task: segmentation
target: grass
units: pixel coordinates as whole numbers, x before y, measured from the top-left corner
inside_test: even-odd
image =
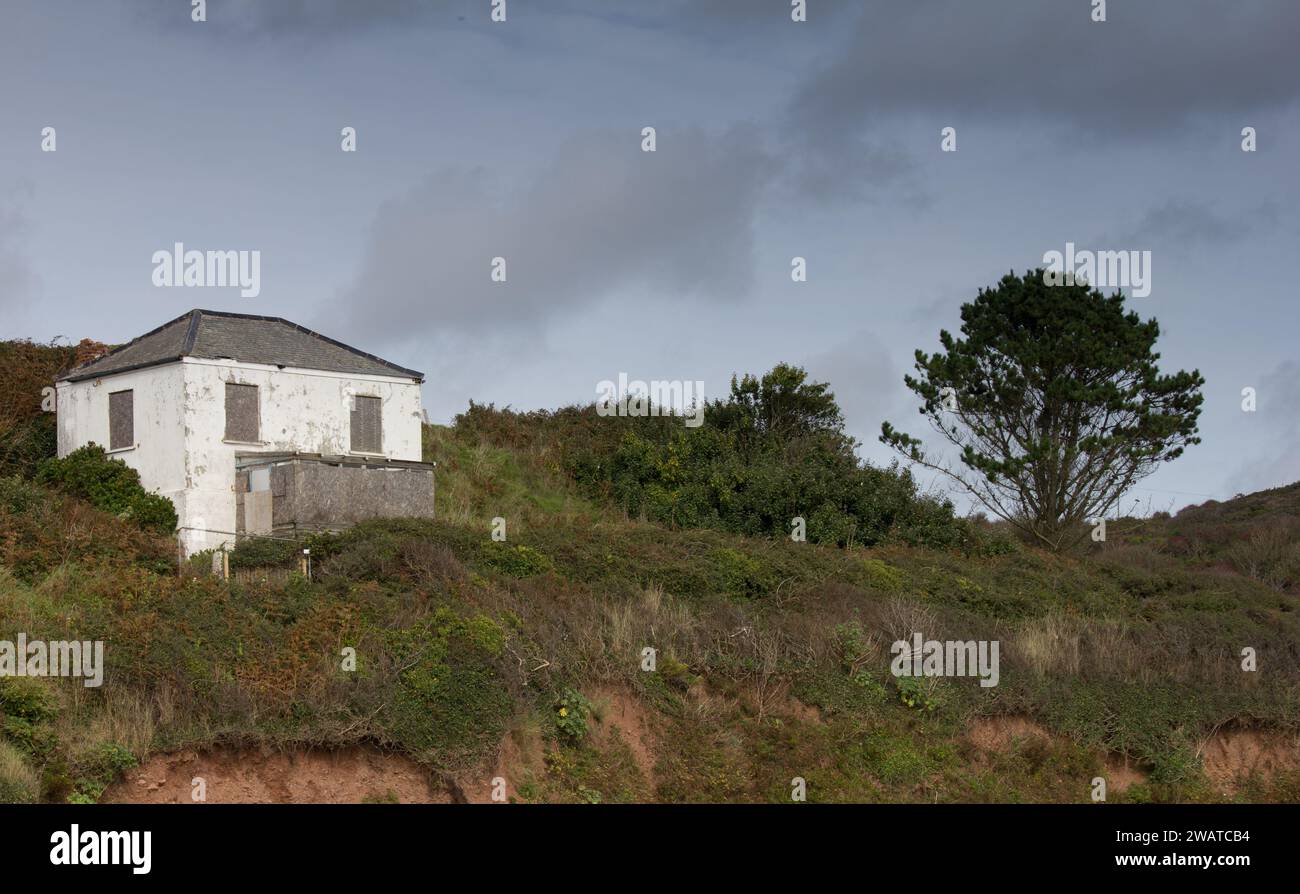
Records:
[[[175,573],[172,546],[118,519],[19,479],[0,479],[0,639],[103,639],[106,685],[90,690],[71,680],[0,679],[0,800],[93,800],[134,764],[159,751],[220,745],[339,746],[366,742],[394,748],[445,774],[484,775],[509,731],[524,730],[539,753],[510,796],[531,801],[789,801],[794,777],[806,780],[808,801],[1085,801],[1108,753],[1127,756],[1148,778],[1117,800],[1216,800],[1197,758],[1199,741],[1228,722],[1295,731],[1300,725],[1296,584],[1253,572],[1242,550],[1286,556],[1293,545],[1297,487],[1146,521],[1077,556],[1049,556],[999,533],[999,548],[938,551],[895,545],[849,550],[702,530],[665,530],[580,497],[542,442],[503,444],[479,432],[426,428],[426,458],[438,462],[438,520],[381,520],[312,541],[315,579],[239,584]],[[907,707],[888,668],[890,642],[918,630],[932,639],[989,639],[1001,642],[1001,685],[987,690],[970,679],[942,680],[933,691],[934,712]],[[613,688],[644,706],[655,743],[652,779],[618,736],[564,733],[553,720],[558,698]],[[966,732],[974,718],[1029,717],[1051,735],[991,753],[972,746]],[[1295,801],[1298,777],[1285,772],[1246,783],[1237,797]],[[292,557],[251,544],[234,562],[255,565]],[[1242,671],[1245,647],[1255,650],[1259,671]],[[505,541],[492,539],[494,518],[505,519]],[[654,650],[656,670],[642,670],[647,648]]]

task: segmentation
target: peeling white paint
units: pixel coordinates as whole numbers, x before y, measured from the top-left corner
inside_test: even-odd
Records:
[[[186,554],[231,543],[236,525],[235,452],[294,452],[349,455],[351,396],[358,394],[382,398],[382,454],[389,459],[419,461],[422,457],[420,384],[408,378],[344,374],[243,363],[186,358],[178,362],[76,383],[57,383],[58,447],[60,457],[92,441],[104,445],[109,443],[108,392],[134,389],[135,447],[112,454],[137,470],[145,487],[173,500],[180,518],[181,542]],[[261,442],[254,445],[225,442],[225,382],[258,385]]]

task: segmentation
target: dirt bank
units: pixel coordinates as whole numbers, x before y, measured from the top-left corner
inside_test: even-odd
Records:
[[[356,747],[338,750],[271,751],[256,749],[219,749],[207,752],[184,751],[151,757],[104,793],[100,803],[199,803],[194,796],[202,792],[205,803],[450,803],[451,797],[427,771],[406,757],[369,748]]]

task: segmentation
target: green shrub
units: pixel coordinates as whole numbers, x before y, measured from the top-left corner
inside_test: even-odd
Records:
[[[856,620],[836,625],[834,632],[840,655],[841,665],[846,672],[853,673],[869,660],[872,654],[869,638],[860,621]]]
[[[510,576],[520,578],[532,576],[553,570],[554,564],[548,556],[528,546],[520,545],[511,547],[497,541],[489,541],[484,548],[486,564]]]
[[[0,712],[6,719],[17,718],[33,724],[46,722],[54,718],[58,710],[57,702],[53,690],[37,678],[25,677],[0,677]]]
[[[584,738],[588,732],[588,724],[593,708],[592,703],[578,691],[572,688],[566,688],[554,702],[555,725],[558,731],[569,740],[575,742]]]
[[[294,565],[304,545],[301,541],[277,539],[267,537],[249,537],[238,542],[230,555],[230,564],[232,568],[249,568]]]
[[[853,543],[858,523],[856,519],[848,513],[827,502],[813,512],[808,521],[808,537],[812,542],[829,545],[848,546]]]
[[[52,725],[59,712],[55,690],[41,680],[28,677],[0,677],[0,740],[37,759],[47,757],[57,747],[57,738]]]
[[[915,545],[952,546],[968,538],[966,523],[954,518],[952,503],[921,493],[911,474],[896,464],[880,469],[859,460],[853,439],[844,434],[840,412],[826,384],[808,382],[804,370],[781,363],[760,380],[750,376],[733,380],[730,395],[707,405],[703,426],[688,427],[672,416],[597,417],[594,407],[572,407],[549,414],[518,414],[477,406],[457,419],[457,430],[511,444],[545,437],[556,442],[568,473],[591,498],[611,502],[630,515],[673,527],[705,527],[746,535],[789,536],[792,518],[805,518],[809,539],[816,543],[873,545],[891,539]]]
[[[136,495],[131,501],[125,516],[143,529],[157,532],[164,535],[169,535],[175,532],[178,524],[178,516],[171,500],[160,495],[145,492]]]
[[[767,589],[761,563],[747,555],[731,548],[722,548],[715,551],[712,555],[713,562],[719,575],[723,589],[728,594],[743,597],[755,597],[763,595]]]
[[[108,787],[119,779],[124,772],[138,765],[138,760],[130,749],[112,742],[101,742],[83,755],[77,763],[78,776],[74,784],[74,790],[67,800],[72,803],[96,803]]]
[[[131,520],[143,529],[169,535],[175,531],[178,521],[174,507],[169,499],[148,492],[141,485],[138,472],[119,460],[108,457],[103,448],[93,442],[61,458],[46,459],[38,468],[38,480],[88,502],[95,507]]]
[[[932,677],[922,677],[900,676],[894,678],[900,702],[905,706],[924,713],[933,713],[943,706],[945,702],[941,678]]]
[[[904,573],[899,569],[879,559],[871,558],[862,561],[862,568],[865,581],[869,587],[887,592],[898,592],[903,589],[905,581]]]

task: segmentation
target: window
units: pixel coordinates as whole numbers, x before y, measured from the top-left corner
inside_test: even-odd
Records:
[[[227,382],[225,388],[225,408],[226,416],[225,439],[231,441],[250,443],[258,442],[260,433],[259,418],[259,399],[257,386]]]
[[[382,454],[382,401],[379,397],[354,396],[351,414],[351,451],[356,452]]]
[[[109,393],[109,450],[127,449],[135,446],[134,433],[133,390]]]

